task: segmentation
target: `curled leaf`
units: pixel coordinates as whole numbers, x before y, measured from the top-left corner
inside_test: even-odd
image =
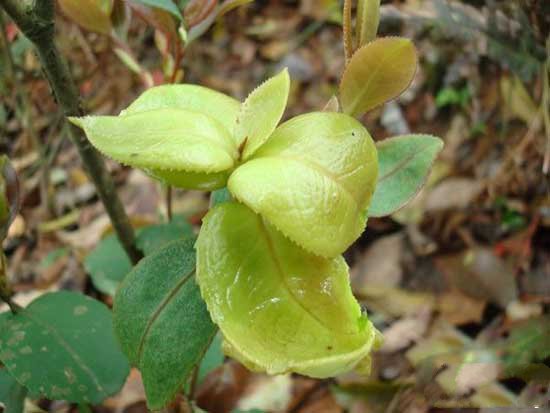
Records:
[[[293,372],[320,378],[333,376],[356,368],[365,371],[370,367],[369,353],[375,341],[376,331],[352,295],[347,266],[342,257],[327,259],[309,253],[292,243],[271,225],[242,204],[230,202],[221,204],[211,210],[205,218],[197,243],[197,280],[213,321],[218,324],[224,336],[226,351],[252,369],[265,371],[270,374]]]
[[[428,135],[404,135],[386,139],[377,143],[379,166],[379,174],[375,192],[368,210],[368,217],[379,217],[391,214],[401,208],[417,194],[426,180],[436,157],[443,146],[441,139]]]
[[[388,37],[375,40],[362,47],[352,57],[344,72],[340,86],[340,95],[342,107],[344,112],[353,116],[359,116],[379,105],[398,96],[408,87],[414,76],[416,69],[417,60],[415,48],[409,39],[396,37]]]
[[[122,163],[132,166],[154,171],[171,170],[191,172],[212,173],[225,171],[233,166],[237,153],[230,136],[225,127],[215,119],[201,113],[188,110],[174,109],[156,109],[123,116],[89,116],[81,118],[69,118],[73,123],[83,128],[88,138],[99,151]]]
[[[343,252],[362,232],[365,226],[364,212],[368,205],[375,186],[378,167],[376,148],[367,130],[355,119],[344,114],[325,112],[317,112],[296,117],[278,127],[271,137],[255,154],[252,159],[236,169],[229,179],[228,188],[235,197],[263,216],[291,239],[309,251],[322,256],[333,257]]]
[[[237,146],[244,145],[242,156],[243,161],[248,159],[270,136],[277,126],[284,112],[287,102],[290,85],[290,80],[287,68],[286,69],[277,75],[269,79],[255,89],[247,98],[241,106],[237,119],[237,124],[235,130],[235,137]]]

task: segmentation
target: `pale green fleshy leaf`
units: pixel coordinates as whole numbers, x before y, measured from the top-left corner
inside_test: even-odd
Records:
[[[360,308],[351,291],[347,266],[342,257],[327,259],[309,253],[290,241],[258,215],[242,204],[231,202],[221,204],[210,211],[204,220],[197,244],[197,280],[213,321],[218,324],[224,336],[225,348],[231,355],[251,368],[273,374],[292,372],[322,378],[340,374],[358,366],[364,371],[367,358],[375,339],[375,329]]]
[[[229,134],[222,124],[209,116],[193,111],[177,109],[157,109],[124,116],[88,116],[81,118],[69,118],[72,122],[84,130],[88,138],[99,151],[121,163],[140,168],[155,170],[171,170],[210,173],[225,171],[232,167],[237,156],[236,150]]]
[[[235,197],[262,215],[291,239],[311,252],[328,257],[338,256],[361,234],[365,226],[364,212],[368,205],[376,183],[378,165],[376,148],[367,130],[356,119],[344,114],[325,112],[317,112],[296,117],[278,127],[267,143],[262,146],[248,162],[237,168],[229,179],[228,188]]]
[[[228,132],[232,133],[240,106],[240,102],[224,94],[202,86],[187,84],[179,84],[177,85],[163,85],[154,87],[147,90],[136,99],[128,108],[121,112],[121,116],[123,116],[156,109],[178,109],[189,110],[199,112],[214,118],[221,123],[226,128]]]
[[[277,126],[284,112],[287,102],[290,84],[290,80],[287,68],[280,73],[264,82],[252,92],[241,106],[240,111],[237,117],[237,123],[235,129],[235,137],[237,146],[244,145],[242,156],[243,161],[248,159],[270,136]]]
[[[227,129],[229,134],[233,131],[240,106],[238,101],[226,95],[208,88],[197,85],[184,84],[164,85],[154,87],[147,90],[141,95],[126,109],[121,112],[120,116],[125,116],[156,109],[181,109],[199,112],[216,119]],[[229,171],[207,174],[203,173],[172,170],[149,169],[145,171],[152,177],[168,185],[181,188],[211,191],[225,186],[229,175]]]
[[[357,50],[349,62],[344,72],[340,86],[340,96],[343,112],[355,116],[361,116],[366,112],[398,96],[408,87],[414,76],[416,69],[417,60],[415,48],[409,39],[396,37],[388,37],[374,40]]]
[[[437,155],[443,147],[443,142],[439,138],[428,135],[404,135],[383,140],[377,143],[379,166],[379,174],[376,189],[368,209],[368,216],[379,217],[391,214],[401,208],[417,194],[426,180]]]

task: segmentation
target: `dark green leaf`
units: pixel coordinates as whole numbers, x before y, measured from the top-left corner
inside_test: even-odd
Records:
[[[25,387],[20,385],[7,371],[6,369],[0,369],[0,411],[2,406],[4,407],[3,413],[23,413],[24,401],[27,391]]]
[[[115,329],[123,349],[133,365],[140,369],[143,377],[148,404],[151,409],[158,409],[170,402],[182,386],[207,349],[216,331],[216,327],[211,320],[194,279],[195,267],[195,253],[192,239],[173,242],[141,261],[124,280],[115,298],[114,309]]]
[[[222,203],[231,201],[233,199],[232,198],[231,194],[227,188],[221,188],[223,189],[216,190],[212,192],[211,197],[211,206],[213,207],[217,205]]]
[[[542,361],[550,356],[550,316],[544,316],[530,320],[512,329],[509,337],[504,344],[505,350],[504,358],[505,372],[507,374],[513,376],[532,362]]]
[[[105,305],[82,294],[63,291],[45,294],[20,311],[16,315],[10,314],[4,327],[0,332],[0,359],[18,382],[25,385],[32,393],[41,394],[52,400],[61,399],[78,403],[98,403],[119,390],[123,384],[129,371],[128,362],[119,349],[113,333],[111,313]]]
[[[172,0],[130,0],[136,3],[140,3],[144,5],[161,9],[166,11],[170,13],[179,20],[183,22],[183,18],[180,11],[177,7]]]
[[[132,267],[131,263],[116,236],[114,234],[106,236],[87,257],[84,262],[85,269],[90,275],[95,288],[106,294],[114,296],[119,284],[126,275],[131,271]],[[169,223],[149,226],[138,230],[137,239],[137,245],[147,256],[167,243],[178,239],[182,239],[193,235],[193,231],[191,225],[182,217],[175,217],[173,221]]]
[[[375,191],[368,209],[368,217],[379,217],[391,214],[401,208],[415,196],[421,188],[426,180],[434,160],[443,146],[441,139],[428,135],[404,135],[383,140],[377,144],[379,167],[378,179]]]
[[[154,225],[146,227],[138,231],[137,242],[137,246],[146,255],[150,255],[169,242],[193,236],[193,227],[188,223],[184,217],[179,216],[173,218],[173,220],[169,223]]]
[[[121,245],[116,235],[112,234],[101,240],[94,250],[85,258],[84,263],[85,270],[90,274],[93,283],[96,289],[106,294],[114,296],[116,290],[119,284],[126,274],[130,272],[132,265],[127,255]]]

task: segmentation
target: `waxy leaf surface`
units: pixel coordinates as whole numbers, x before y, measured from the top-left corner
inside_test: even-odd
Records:
[[[375,186],[378,167],[376,148],[367,130],[356,119],[344,114],[325,112],[317,112],[296,117],[278,127],[269,140],[254,154],[253,158],[235,170],[228,182],[228,188],[235,197],[263,216],[291,239],[309,251],[322,256],[333,257],[342,253],[363,232],[365,225],[364,212],[368,205]]]
[[[41,394],[52,400],[65,400],[76,403],[89,403],[96,404],[120,390],[129,372],[128,362],[120,350],[113,334],[111,312],[104,304],[78,293],[66,292],[46,293],[15,315],[9,314],[0,333],[0,360],[14,377],[34,394]]]
[[[383,140],[377,143],[379,166],[378,182],[368,210],[368,216],[377,217],[388,215],[396,211],[414,198],[426,180],[432,165],[437,155],[443,147],[443,142],[439,138],[428,135],[404,135]]]
[[[197,243],[197,280],[213,321],[218,324],[224,336],[226,352],[253,369],[278,374],[292,371],[314,377],[328,377],[356,368],[369,369],[368,355],[376,335],[375,330],[352,295],[347,266],[342,257],[327,259],[309,253],[294,244],[261,217],[244,205],[233,202],[220,204],[209,212],[204,221]]]
[[[84,129],[88,138],[99,151],[124,164],[145,169],[158,170],[170,170],[211,173],[224,171],[232,167],[237,156],[237,152],[230,135],[224,126],[213,118],[196,111],[176,109],[156,109],[123,116],[89,116],[81,118],[71,118],[72,122]]]
[[[361,116],[366,112],[401,94],[407,88],[415,75],[417,60],[415,48],[409,39],[396,37],[380,38],[369,43],[357,50],[346,67],[340,86],[340,95],[342,107],[344,112],[353,116]]]
[[[183,240],[170,243],[142,260],[124,280],[115,297],[114,308],[115,329],[123,350],[132,364],[141,370],[149,407],[155,410],[161,408],[170,402],[185,383],[190,373],[206,351],[217,330],[211,320],[194,279],[195,269],[195,251],[193,247],[194,240]]]
[[[126,109],[121,112],[121,116],[157,109],[179,109],[199,112],[214,118],[225,126],[228,132],[232,133],[234,128],[238,111],[240,107],[240,103],[236,100],[224,94],[202,86],[187,84],[180,84],[178,85],[163,85],[154,87],[147,90],[143,93]]]
[[[270,136],[277,126],[284,112],[287,102],[290,85],[290,78],[286,69],[274,77],[269,79],[255,89],[247,98],[241,106],[240,111],[237,117],[237,123],[235,129],[235,138],[238,146],[244,144],[244,149],[242,155],[243,160],[248,159]]]

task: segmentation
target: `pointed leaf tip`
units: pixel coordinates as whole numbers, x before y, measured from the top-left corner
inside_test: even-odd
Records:
[[[364,212],[368,205],[375,186],[378,168],[376,148],[368,131],[355,119],[345,114],[330,112],[315,112],[295,117],[278,127],[267,142],[254,154],[253,158],[240,166],[233,172],[228,182],[228,188],[234,197],[264,217],[292,240],[310,252],[326,257],[334,257],[340,254],[352,244],[364,230],[365,225]]]
[[[237,118],[237,122],[235,130],[235,137],[238,148],[242,146],[242,159],[247,160],[259,148],[268,140],[282,118],[287,103],[290,87],[290,80],[288,69],[286,68],[277,75],[267,80],[250,93],[250,94],[242,105]]]
[[[392,214],[404,206],[413,199],[425,183],[435,159],[443,147],[443,142],[440,138],[429,135],[404,135],[383,140],[377,144],[379,164],[379,174],[375,192],[368,210],[368,217],[379,217]]]

